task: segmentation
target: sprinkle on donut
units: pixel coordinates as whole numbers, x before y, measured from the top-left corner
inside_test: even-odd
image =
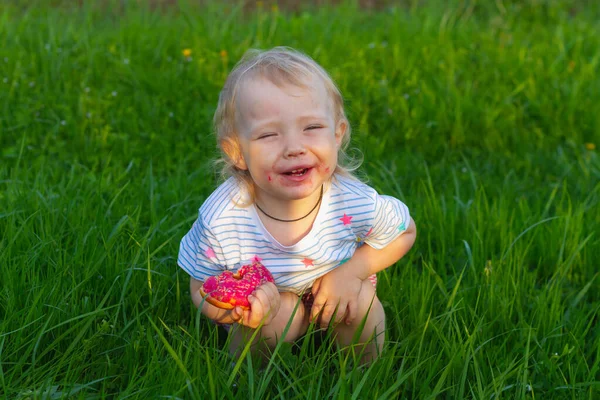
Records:
[[[217,307],[225,309],[232,309],[237,306],[247,310],[251,307],[247,297],[252,294],[257,287],[267,282],[274,282],[272,275],[264,265],[255,260],[252,264],[244,265],[235,273],[229,271],[225,271],[219,275],[210,277],[205,281],[200,291],[205,300]]]

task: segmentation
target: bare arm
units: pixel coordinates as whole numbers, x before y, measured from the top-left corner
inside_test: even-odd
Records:
[[[368,245],[364,245],[357,249],[349,262],[338,268],[346,269],[350,276],[356,276],[363,280],[376,273],[383,270],[392,265],[403,257],[411,248],[415,241],[417,232],[415,223],[411,218],[407,229],[396,239],[384,248],[379,250],[373,248]]]
[[[383,249],[377,250],[368,245],[364,245],[357,249],[349,261],[329,272],[317,280],[313,286],[312,291],[315,298],[311,312],[311,320],[315,320],[321,312],[321,327],[327,327],[337,307],[341,310],[348,310],[347,323],[351,322],[356,316],[357,305],[356,301],[363,281],[373,274],[385,269],[399,260],[408,252],[413,245],[416,237],[416,227],[414,222],[411,218],[408,228],[397,238]],[[341,321],[346,312],[340,312],[336,317],[336,323]]]

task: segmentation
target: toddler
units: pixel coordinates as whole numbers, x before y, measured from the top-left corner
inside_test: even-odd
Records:
[[[311,321],[332,329],[340,346],[350,345],[363,320],[365,324],[358,339],[365,361],[372,360],[380,353],[384,342],[385,313],[376,293],[376,273],[395,263],[413,246],[417,230],[406,205],[394,198],[380,194],[351,175],[358,165],[349,165],[345,151],[350,139],[350,127],[344,111],[342,95],[327,72],[308,56],[292,49],[278,47],[264,52],[249,51],[230,73],[220,94],[214,122],[224,174],[228,178],[208,198],[200,208],[198,218],[181,242],[178,263],[189,275],[192,300],[205,316],[221,324],[232,324],[231,352],[236,354],[258,328],[253,351],[274,347],[278,341],[294,341],[306,332]],[[262,285],[249,298],[251,310],[223,310],[203,301],[199,291],[204,280],[225,270],[234,270],[253,261],[260,261],[273,275],[275,282]],[[291,318],[291,326],[284,337],[283,332]]]

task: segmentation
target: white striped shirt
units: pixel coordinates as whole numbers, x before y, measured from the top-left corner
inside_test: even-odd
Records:
[[[262,223],[253,204],[245,208],[235,205],[235,199],[242,195],[236,180],[232,177],[219,186],[200,207],[199,216],[188,233],[181,240],[178,264],[193,278],[202,281],[225,270],[234,270],[257,259],[270,270],[280,291],[290,291],[300,295],[311,286],[315,280],[350,259],[358,247],[365,243],[376,249],[381,249],[394,240],[408,228],[410,217],[407,205],[392,197],[378,194],[374,189],[356,180],[336,175],[324,192],[321,206],[310,232],[297,243],[290,246],[284,246],[271,236]]]

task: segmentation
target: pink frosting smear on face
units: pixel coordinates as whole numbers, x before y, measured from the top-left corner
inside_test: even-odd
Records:
[[[231,304],[236,306],[251,307],[247,297],[252,294],[256,288],[265,283],[270,282],[274,283],[274,279],[268,269],[259,262],[256,261],[251,264],[242,266],[235,274],[230,271],[226,271],[219,275],[210,277],[204,282],[203,289],[210,297],[218,301]]]

